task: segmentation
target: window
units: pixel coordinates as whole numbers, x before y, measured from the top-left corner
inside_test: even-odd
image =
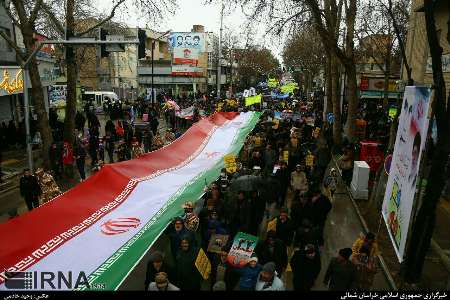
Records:
[[[6,41],[5,39],[1,38],[0,39],[0,51],[12,52],[12,49]],[[9,28],[1,27],[0,26],[0,30],[4,32],[7,36],[11,38],[11,32]]]

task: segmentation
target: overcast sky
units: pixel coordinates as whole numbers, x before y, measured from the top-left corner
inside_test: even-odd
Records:
[[[214,32],[218,35],[220,31],[220,14],[221,8],[220,4],[209,4],[205,5],[205,0],[178,0],[178,7],[174,15],[167,15],[166,19],[162,20],[155,25],[151,25],[144,16],[130,5],[117,14],[116,20],[127,24],[132,27],[146,27],[147,23],[149,28],[163,32],[170,29],[174,31],[184,32],[192,30],[192,25],[205,25],[205,31],[210,31]],[[246,25],[246,18],[240,7],[234,10],[226,9],[224,16],[224,30],[231,30],[237,34],[245,35],[245,31],[248,27]],[[281,61],[281,51],[282,47],[278,44],[272,44],[273,39],[264,38],[265,29],[263,24],[259,24],[258,28],[254,29],[254,43],[268,47]],[[97,7],[105,13],[111,9],[113,1],[109,0],[94,0],[98,3]],[[245,38],[241,37],[242,47],[245,43]]]

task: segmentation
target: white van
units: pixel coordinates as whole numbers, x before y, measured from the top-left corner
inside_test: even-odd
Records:
[[[109,102],[110,103],[119,102],[119,98],[115,92],[107,91],[85,91],[82,97],[83,101],[92,101],[96,107],[103,107],[104,102],[108,103]]]

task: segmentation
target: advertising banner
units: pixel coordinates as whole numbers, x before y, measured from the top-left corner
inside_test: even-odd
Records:
[[[205,33],[197,32],[173,32],[169,37],[169,45],[171,49],[182,48],[196,49],[202,52],[206,52]]]
[[[257,244],[258,237],[251,235],[245,233],[239,232],[235,237],[231,248],[228,255],[228,262],[233,265],[238,267],[242,267],[246,265],[248,260],[252,255]]]
[[[177,76],[201,76],[204,74],[203,73],[202,69],[196,66],[183,64],[178,65],[174,64],[172,66],[172,75]]]
[[[189,65],[193,65],[197,66],[198,64],[199,56],[200,52],[198,49],[180,48],[175,48],[173,52],[173,63],[176,64]]]
[[[67,85],[52,85],[48,87],[48,96],[50,105],[58,107],[65,106],[66,101],[67,89]]]
[[[405,247],[412,211],[416,190],[418,173],[423,149],[425,144],[429,122],[428,115],[430,105],[431,89],[423,87],[407,86],[405,90],[401,113],[400,112],[399,123],[391,165],[382,208],[382,214],[399,261],[402,262],[404,257]]]

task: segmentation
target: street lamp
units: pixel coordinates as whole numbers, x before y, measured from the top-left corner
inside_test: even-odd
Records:
[[[151,76],[151,103],[154,104],[154,57],[155,43],[156,41],[172,32],[172,30],[170,29],[158,37],[152,40],[152,44],[151,63],[151,71],[152,69]]]

